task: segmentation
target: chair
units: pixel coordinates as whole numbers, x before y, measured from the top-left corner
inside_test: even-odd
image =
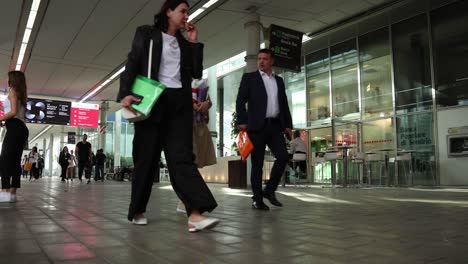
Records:
[[[378,177],[379,181],[379,185],[382,185],[382,177],[383,173],[382,172],[384,168],[384,164],[385,162],[379,154],[372,152],[366,152],[366,160],[365,164],[367,165],[367,176],[369,180],[370,184],[372,181],[372,166],[374,165],[378,165],[379,167],[379,173]]]
[[[337,152],[335,151],[325,152],[324,158],[326,162],[330,162],[331,164],[331,173],[332,177],[331,182],[333,186],[335,186],[337,182],[336,175],[336,169],[335,165],[339,158],[339,156]]]
[[[307,172],[302,172],[300,166],[296,166],[296,163],[299,162],[306,161],[307,159],[307,155],[304,153],[295,153],[293,154],[292,163],[293,175],[290,175],[290,180],[292,180],[296,186],[297,182],[301,180],[302,173],[306,173]],[[296,170],[299,169],[299,171]]]
[[[363,184],[363,173],[361,173],[360,169],[362,165],[364,168],[366,161],[366,154],[362,152],[357,152],[352,156],[351,160],[353,165],[353,171],[352,175],[354,175],[354,168],[357,168],[357,184],[359,185]],[[370,184],[371,180],[368,174],[367,176],[367,184]]]
[[[395,158],[395,168],[397,172],[400,166],[398,165],[401,165],[404,171],[404,176],[406,185],[409,186],[413,185],[413,172],[412,161],[412,157],[411,153],[407,153],[402,155],[397,155]],[[398,186],[398,182],[399,172],[396,176],[395,174],[396,183]],[[407,166],[409,171],[405,170]]]
[[[315,157],[314,162],[314,183],[324,183],[325,181],[323,171],[324,163],[325,165],[327,161],[323,158],[325,157]],[[320,177],[317,177],[317,173],[316,175],[317,169],[315,168],[319,167],[320,165]]]

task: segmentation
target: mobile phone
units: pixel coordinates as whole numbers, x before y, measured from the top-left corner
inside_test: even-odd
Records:
[[[141,101],[135,102],[133,102],[131,103],[137,105],[140,104],[144,97],[141,95],[135,94],[133,94],[131,95],[139,99]]]

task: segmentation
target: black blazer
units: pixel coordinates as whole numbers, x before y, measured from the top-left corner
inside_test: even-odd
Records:
[[[245,73],[242,78],[236,102],[237,122],[238,125],[247,124],[249,132],[263,129],[266,116],[267,98],[266,89],[260,72],[258,70],[251,73]],[[292,121],[285,90],[285,86],[282,78],[275,75],[278,88],[278,92],[279,118],[283,129],[288,128],[292,128]],[[248,110],[246,110],[246,102],[248,105]]]
[[[147,76],[150,39],[153,39],[153,47],[152,62],[151,79],[158,80],[163,43],[162,34],[160,30],[152,26],[145,25],[137,28],[132,44],[130,54],[129,52],[125,70],[120,77],[120,88],[117,99],[118,102],[126,96],[132,94],[131,89],[133,83],[137,75]],[[201,43],[191,43],[185,39],[179,31],[176,35],[181,52],[181,65],[180,69],[181,75],[182,89],[184,89],[184,96],[180,99],[185,101],[191,112],[193,108],[192,101],[191,83],[192,78],[201,78],[203,69],[202,61],[203,59],[203,49],[204,45]],[[143,122],[159,121],[163,112],[157,110],[162,107],[158,101],[152,110],[150,117]]]

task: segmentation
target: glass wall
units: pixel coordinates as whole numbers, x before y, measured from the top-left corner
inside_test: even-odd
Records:
[[[306,119],[306,92],[304,82],[304,67],[301,67],[301,72],[297,73],[287,72],[283,76],[285,82],[286,90],[286,94],[288,99],[288,103],[293,120],[292,120],[294,128],[303,128],[307,126]]]
[[[403,21],[392,26],[392,38],[394,66],[396,109],[397,114],[427,110],[432,108],[432,92],[429,49],[429,44],[427,20],[426,13],[404,21]]]
[[[223,82],[223,103],[223,130],[224,146],[223,151],[225,155],[223,156],[237,155],[236,149],[237,147],[234,135],[231,135],[232,128],[231,125],[233,118],[232,114],[235,112],[237,95],[239,88],[240,83],[243,73],[243,69],[232,72],[222,78]]]
[[[333,106],[333,116],[348,120],[351,119],[355,119],[359,118],[359,108],[357,68],[357,55],[356,40],[354,39],[349,40],[331,47],[331,70],[332,84]]]
[[[330,122],[330,93],[329,58],[328,49],[324,49],[311,54],[306,55],[306,84],[308,95],[308,104],[307,109],[308,125],[318,124],[326,122]]]
[[[433,11],[431,15],[432,32],[435,67],[435,73],[438,106],[443,107],[461,105],[468,105],[468,32],[468,27],[464,26],[468,23],[468,1],[461,1]]]
[[[393,100],[392,91],[391,68],[391,62],[388,27],[383,29],[373,32],[367,34],[359,37],[359,52],[361,83],[361,89],[363,117],[365,118],[390,116],[393,112]]]
[[[431,185],[435,184],[435,173],[433,169],[434,154],[433,131],[433,117],[432,113],[423,113],[414,115],[402,116],[397,117],[397,131],[398,155],[411,155],[412,174],[412,184],[419,185]],[[405,181],[409,175],[404,175],[410,173],[408,168],[403,168],[402,172],[399,174],[400,182]]]

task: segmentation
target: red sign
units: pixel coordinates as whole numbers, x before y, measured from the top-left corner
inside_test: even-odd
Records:
[[[0,95],[0,116],[3,116],[5,114],[3,110],[3,104],[5,100],[7,97],[7,95]]]
[[[70,117],[70,125],[73,126],[80,127],[97,128],[99,119],[99,104],[92,104],[84,103],[72,102]]]

